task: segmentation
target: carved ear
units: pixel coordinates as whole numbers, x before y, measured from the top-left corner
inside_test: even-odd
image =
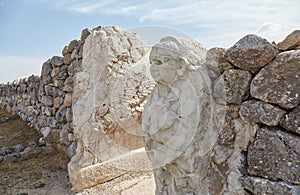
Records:
[[[178,77],[179,76],[185,75],[184,74],[187,68],[188,64],[187,60],[184,58],[179,58],[177,73],[178,73]]]

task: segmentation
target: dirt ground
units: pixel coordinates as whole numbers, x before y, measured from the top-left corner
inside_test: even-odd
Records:
[[[46,154],[42,153],[35,157],[24,160],[20,158],[17,162],[7,163],[0,162],[0,195],[12,194],[27,195],[51,194],[55,195],[64,194],[71,194],[70,191],[71,186],[68,181],[67,166],[69,159],[66,154],[56,152],[53,154]],[[11,117],[8,121],[0,123],[0,147],[4,146],[9,147],[19,144],[27,145],[31,141],[36,141],[41,137],[37,131],[29,126],[23,121],[15,117]],[[9,118],[9,114],[0,109],[0,118],[8,116]]]
[[[67,165],[70,159],[63,153],[56,152],[52,154],[46,154],[42,153],[33,158],[26,159],[20,159],[15,162],[9,163],[0,162],[0,195],[69,195],[73,194],[80,195],[112,195],[116,194],[127,195],[133,195],[138,194],[150,195],[155,194],[155,187],[153,174],[150,172],[130,172],[123,175],[110,181],[82,191],[78,193],[73,193],[71,190],[71,185],[68,178]],[[22,121],[16,117],[12,117],[7,113],[0,109],[0,118],[7,117],[11,118],[5,122],[0,122],[0,147],[11,147],[18,144],[22,144],[26,145],[31,141],[37,141],[41,136],[36,130],[28,126],[26,122]]]

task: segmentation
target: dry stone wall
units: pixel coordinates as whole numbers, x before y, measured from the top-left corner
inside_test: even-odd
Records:
[[[220,67],[221,65],[220,61],[225,60],[232,65],[230,69],[223,71],[217,71],[222,74],[214,81],[214,91],[213,95],[218,105],[228,107],[233,107],[236,114],[236,119],[240,120],[243,125],[247,126],[247,137],[241,140],[244,146],[240,148],[240,157],[241,163],[238,163],[239,171],[239,181],[236,183],[243,188],[243,193],[258,194],[299,194],[300,159],[299,154],[300,138],[297,130],[299,127],[299,113],[297,116],[297,110],[299,110],[300,96],[299,84],[300,84],[300,66],[299,50],[293,50],[299,48],[299,38],[295,39],[295,33],[300,31],[295,31],[282,42],[277,45],[269,43],[264,39],[255,35],[247,35],[230,48],[226,50],[219,48],[225,53],[218,52],[214,49],[210,50],[209,54],[221,54],[217,60]],[[216,166],[214,177],[221,179],[223,188],[226,181],[219,168],[219,164],[215,161]],[[234,135],[234,143],[239,139],[240,128],[235,128]],[[237,147],[236,143],[226,147]],[[215,64],[208,60],[207,65]],[[282,49],[281,45],[285,45],[285,49]],[[215,192],[221,192],[221,188]],[[229,159],[224,162],[230,163]],[[237,74],[229,74],[233,72]]]
[[[289,194],[293,195],[300,194],[300,75],[300,31],[296,30],[277,45],[255,35],[246,35],[229,49],[217,48],[206,50],[198,42],[175,37],[168,37],[163,39],[151,49],[143,39],[135,34],[117,27],[98,27],[92,30],[83,30],[80,40],[74,40],[62,50],[63,57],[55,56],[45,62],[42,66],[41,76],[34,76],[5,84],[0,84],[0,108],[17,115],[41,133],[41,142],[47,142],[59,149],[65,151],[72,159],[69,165],[70,179],[75,190],[79,191],[90,186],[105,182],[135,168],[146,169],[143,148],[144,144],[155,174],[156,194]],[[157,83],[155,86],[150,74]]]
[[[74,40],[62,50],[63,57],[55,56],[43,63],[41,72],[41,76],[31,76],[28,78],[14,81],[10,83],[0,85],[0,108],[5,110],[13,114],[17,114],[20,118],[39,131],[41,135],[40,142],[46,142],[53,145],[57,149],[65,151],[70,157],[75,154],[76,146],[73,131],[72,123],[73,119],[72,102],[72,97],[74,85],[73,77],[76,72],[81,70],[82,54],[82,49],[85,38],[89,35],[90,30],[86,29],[82,31],[82,35],[80,40]]]
[[[247,35],[227,50],[222,48],[214,48],[207,51],[199,46],[194,46],[199,43],[174,37],[166,37],[153,47],[150,55],[151,73],[157,83],[147,104],[143,116],[143,131],[145,131],[145,140],[146,150],[153,166],[156,184],[156,194],[291,194],[295,195],[300,193],[299,177],[300,173],[300,138],[299,134],[300,70],[299,31],[295,31],[277,46],[256,35]],[[193,72],[199,73],[195,79]],[[200,60],[203,55],[206,60]],[[190,86],[194,90],[188,90]]]

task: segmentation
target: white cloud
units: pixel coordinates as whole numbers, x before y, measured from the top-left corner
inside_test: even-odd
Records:
[[[282,26],[278,24],[272,23],[265,23],[257,29],[256,34],[265,38],[269,40],[269,41],[278,40],[282,39],[284,35],[282,32]]]
[[[112,0],[102,1],[77,1],[65,0],[65,8],[69,10],[87,14],[105,14],[128,15],[133,15],[140,19],[142,22],[147,20],[156,21],[163,21],[171,23],[200,23],[202,22],[219,20],[224,21],[229,21],[239,19],[256,18],[258,19],[269,14],[269,13],[277,10],[277,8],[281,8],[280,13],[286,4],[280,1],[263,0],[243,1],[229,0],[225,1],[215,0],[194,0],[178,1],[172,0],[168,1],[154,0],[147,3],[135,0],[131,1]],[[274,14],[269,16],[274,17]],[[205,21],[201,21],[202,18]]]
[[[93,3],[86,3],[88,2],[82,3],[78,3],[67,7],[68,10],[77,12],[85,14],[92,14],[104,8],[108,5],[110,5],[115,1],[113,0],[108,0],[106,1],[99,2]]]
[[[76,12],[84,14],[90,14],[115,15],[130,15],[138,17],[138,15],[142,14],[149,7],[151,7],[152,3],[147,2],[140,3],[142,2],[136,1],[129,1],[111,0],[108,0],[104,1],[82,1],[77,3],[73,3],[68,5],[65,5],[65,9],[69,10],[70,11]]]
[[[156,24],[170,26],[179,30],[184,30],[190,33],[189,35],[199,40],[205,40],[209,46],[215,44],[225,46],[229,46],[233,40],[250,33],[257,33],[271,40],[281,40],[288,34],[300,26],[299,18],[299,14],[300,1],[294,0],[285,1],[271,0],[254,0],[250,1],[222,0],[187,0],[183,1],[173,0],[164,1],[160,0],[145,1],[135,0],[126,1],[122,0],[108,0],[104,1],[92,0],[43,0],[43,2],[47,1],[49,4],[53,4],[63,9],[80,14],[101,15],[105,17],[116,16],[130,16],[130,20],[138,22],[142,25],[152,25]],[[33,2],[38,0],[23,0]],[[258,30],[259,26],[263,29]]]
[[[108,0],[104,1],[92,0],[23,0],[24,2],[31,3],[45,2],[54,5],[59,6],[63,9],[84,14],[97,14],[108,15],[112,14],[117,15],[128,15],[136,17],[141,22],[151,21],[164,22],[174,24],[182,24],[207,25],[211,24],[211,22],[237,23],[239,21],[245,21],[244,25],[262,22],[260,25],[267,22],[275,19],[281,21],[290,18],[296,21],[298,14],[300,2],[295,0],[286,1],[268,0],[237,1],[235,0],[187,0],[183,1],[173,0],[164,1],[160,0],[145,1],[135,0],[126,1],[122,0]]]
[[[88,14],[117,15],[133,16],[142,24],[148,24],[149,21],[152,24],[156,22],[161,24],[174,26],[183,25],[189,25],[196,29],[200,27],[210,30],[214,29],[223,28],[225,33],[229,33],[230,29],[248,32],[249,31],[255,32],[260,25],[272,22],[283,26],[292,26],[299,25],[298,14],[298,9],[300,5],[299,1],[291,1],[261,0],[244,1],[228,0],[224,1],[220,0],[187,0],[183,1],[169,0],[170,1],[153,0],[150,2],[142,2],[137,0],[127,1],[116,0],[100,1],[91,0],[89,1],[84,1],[72,2],[72,4],[65,4],[65,8],[69,10],[81,13]]]
[[[46,58],[37,57],[39,58],[24,56],[0,56],[0,64],[1,72],[0,83],[5,83],[20,79],[25,78],[34,74],[35,75],[40,75],[41,68],[44,61],[46,61]]]

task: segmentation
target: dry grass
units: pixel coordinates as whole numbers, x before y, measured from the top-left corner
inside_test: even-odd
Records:
[[[43,188],[51,178],[52,173],[61,173],[63,177],[67,177],[67,163],[70,161],[66,154],[58,152],[54,154],[39,154],[37,157],[24,160],[25,159],[20,159],[16,162],[10,163],[0,163],[0,194],[11,194],[21,189],[30,189]],[[0,123],[0,147],[7,146],[5,147],[10,147],[21,143],[22,144],[27,145],[31,141],[37,141],[40,137],[39,133],[34,129],[30,127],[23,121],[19,119],[15,118],[10,120],[6,122]],[[9,114],[0,109],[0,117],[9,116]]]
[[[18,144],[22,144],[26,145],[30,141],[37,141],[40,137],[38,131],[28,126],[27,123],[15,117],[12,117],[9,121],[1,123],[0,124],[0,147],[6,146],[7,147],[11,147]],[[0,110],[0,118],[3,117],[9,116],[9,114],[2,110]]]

